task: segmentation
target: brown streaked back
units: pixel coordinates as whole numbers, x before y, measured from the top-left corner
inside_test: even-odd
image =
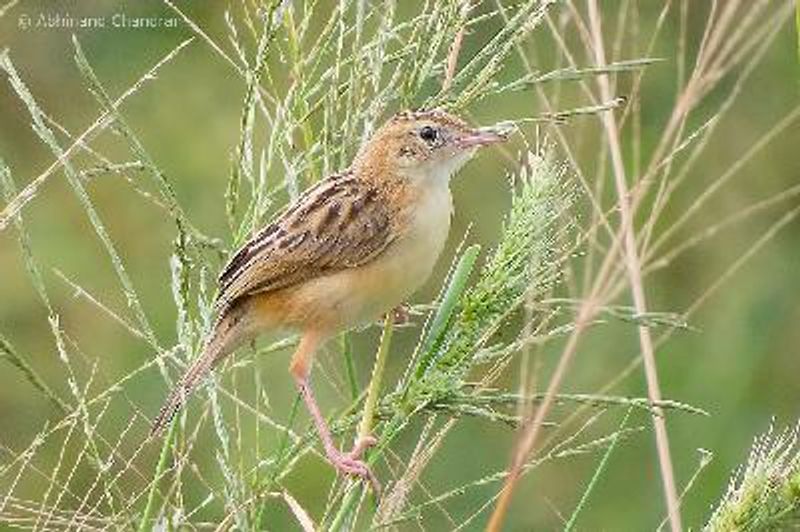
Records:
[[[243,246],[232,258],[219,277],[220,290],[217,307],[225,308],[236,300],[249,295],[280,289],[322,275],[364,264],[380,254],[393,240],[394,234],[391,227],[393,220],[390,204],[382,199],[382,192],[372,184],[345,172],[323,180]]]

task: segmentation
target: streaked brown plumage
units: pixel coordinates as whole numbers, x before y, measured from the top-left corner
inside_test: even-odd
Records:
[[[391,226],[395,213],[374,186],[353,176],[353,172],[346,172],[324,180],[314,187],[278,219],[260,232],[235,255],[219,277],[220,289],[220,302],[224,305],[247,295],[277,290],[338,269],[356,267],[368,261],[391,243],[393,232]]]
[[[448,184],[450,176],[468,160],[477,147],[505,139],[498,131],[472,128],[458,118],[440,111],[399,113],[378,131],[360,152],[349,170],[323,179],[250,240],[232,258],[219,277],[218,318],[204,350],[170,394],[154,422],[153,433],[165,426],[212,367],[243,343],[252,340],[262,331],[285,328],[299,330],[302,336],[289,368],[316,424],[328,458],[338,470],[377,482],[359,456],[372,440],[360,441],[351,453],[345,454],[337,450],[311,392],[308,376],[314,352],[321,343],[338,332],[373,319],[402,302],[427,279],[446,240],[452,209]]]

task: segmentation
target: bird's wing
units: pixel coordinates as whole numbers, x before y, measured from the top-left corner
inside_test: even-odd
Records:
[[[393,240],[392,217],[387,205],[371,185],[347,173],[327,178],[314,187],[280,216],[251,239],[234,255],[219,277],[220,288],[218,306],[225,307],[243,296],[280,289],[326,274],[367,263],[380,254]]]

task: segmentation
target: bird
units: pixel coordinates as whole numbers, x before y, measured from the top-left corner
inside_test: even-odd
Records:
[[[446,110],[400,111],[379,127],[358,152],[349,168],[320,180],[235,252],[220,274],[215,310],[217,317],[200,354],[173,388],[152,424],[151,436],[163,430],[197,387],[217,364],[242,345],[253,341],[264,332],[290,329],[299,332],[299,341],[288,369],[316,427],[326,458],[338,472],[368,481],[377,492],[379,483],[361,456],[376,440],[371,436],[362,437],[348,453],[338,449],[313,393],[310,377],[314,356],[325,341],[343,331],[369,323],[406,301],[429,277],[446,243],[453,211],[449,180],[480,148],[507,140],[508,130],[501,126],[477,128]]]

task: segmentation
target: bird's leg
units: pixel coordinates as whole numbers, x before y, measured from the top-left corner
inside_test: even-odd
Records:
[[[376,494],[380,492],[380,485],[368,466],[361,458],[365,450],[374,445],[376,441],[372,436],[360,439],[349,453],[344,453],[337,448],[334,442],[329,428],[314,397],[309,378],[312,358],[320,339],[318,335],[311,333],[306,333],[302,338],[292,359],[290,370],[303,400],[314,422],[328,460],[337,470],[345,474],[358,476],[370,482]]]

